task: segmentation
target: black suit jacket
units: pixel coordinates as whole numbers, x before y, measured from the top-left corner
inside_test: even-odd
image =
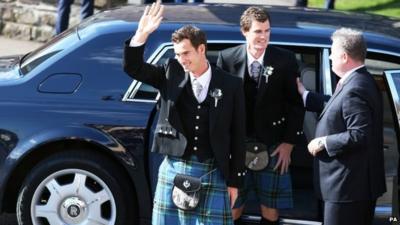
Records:
[[[329,100],[331,96],[327,95],[320,94],[312,92],[309,92],[307,95],[305,105],[306,110],[308,111],[320,113],[322,112],[325,106],[325,105]]]
[[[383,150],[383,109],[381,93],[376,84],[371,74],[370,75],[364,66],[352,73],[343,83],[326,104],[319,118],[316,128],[316,137],[320,137],[327,136],[326,143],[327,149],[317,154],[314,166],[314,176],[315,186],[317,193],[324,201],[339,202],[344,202],[366,200],[374,200],[386,191],[385,180]],[[316,97],[313,101],[318,101]],[[321,97],[319,101],[323,100]]]
[[[298,67],[294,54],[286,50],[272,46],[267,47],[264,57],[264,67],[271,66],[274,68],[273,73],[269,78],[267,84],[264,76],[262,76],[256,99],[256,103],[254,112],[255,130],[256,137],[267,144],[274,144],[282,142],[296,144],[302,138],[304,138],[302,130],[305,110],[303,104],[301,96],[297,93],[296,78],[298,75]],[[238,46],[221,51],[218,58],[217,66],[230,73],[243,79],[248,70],[247,61],[246,44]]]
[[[213,154],[219,167],[227,180],[228,186],[239,187],[241,184],[245,169],[244,162],[244,146],[245,126],[244,119],[245,115],[244,106],[244,96],[240,79],[236,78],[217,68],[211,67],[212,75],[209,87],[209,91],[216,89],[222,89],[222,97],[218,102],[217,107],[211,106],[209,112],[210,142]],[[144,46],[136,47],[129,47],[128,42],[125,47],[124,58],[124,68],[125,72],[135,79],[151,85],[159,90],[161,95],[161,107],[157,126],[153,143],[152,151],[174,156],[183,156],[187,143],[180,116],[175,104],[187,82],[190,82],[189,74],[185,72],[177,60],[173,59],[168,60],[163,66],[158,66],[145,63],[143,59]]]

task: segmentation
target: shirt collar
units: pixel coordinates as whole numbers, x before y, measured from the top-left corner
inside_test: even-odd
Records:
[[[366,65],[363,65],[356,67],[346,72],[343,77],[339,80],[339,83],[342,85],[349,76],[351,74],[355,71],[365,66]]]
[[[208,69],[202,74],[200,76],[196,78],[193,74],[194,73],[189,72],[189,74],[191,82],[192,84],[194,79],[198,79],[196,80],[202,85],[203,89],[207,90],[211,79],[211,67],[209,63],[208,64]]]
[[[250,65],[255,61],[258,61],[261,65],[265,65],[262,63],[264,63],[263,61],[265,53],[265,49],[261,56],[257,59],[256,59],[249,53],[247,49],[249,47],[247,46],[246,45],[247,59],[247,64],[249,67],[250,69]]]

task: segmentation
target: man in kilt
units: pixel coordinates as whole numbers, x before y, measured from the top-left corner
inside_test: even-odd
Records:
[[[264,146],[267,156],[263,161],[266,163],[269,155],[269,163],[261,164],[262,160],[256,159],[251,163],[256,162],[263,166],[256,171],[251,169],[255,164],[247,165],[249,169],[245,176],[244,188],[240,189],[238,199],[233,210],[233,216],[237,225],[242,223],[240,219],[249,191],[254,191],[259,201],[262,218],[260,224],[278,224],[278,209],[289,208],[293,207],[291,180],[289,172],[290,157],[293,148],[296,143],[304,139],[302,129],[305,110],[301,98],[297,93],[296,78],[298,74],[298,66],[294,54],[286,50],[269,45],[270,31],[270,17],[263,7],[250,7],[242,13],[240,21],[241,31],[246,40],[245,44],[221,51],[218,58],[217,66],[226,71],[242,79],[245,95],[246,117],[246,151],[251,150],[248,146],[257,150],[256,146]]]
[[[231,209],[238,195],[238,189],[245,174],[244,159],[244,96],[241,80],[217,68],[210,65],[206,57],[206,37],[204,32],[193,26],[185,26],[175,31],[172,35],[172,41],[176,57],[168,60],[164,65],[158,66],[145,63],[143,59],[144,45],[149,35],[158,28],[162,20],[163,6],[158,2],[146,8],[139,22],[135,35],[125,43],[124,60],[124,70],[133,78],[153,86],[159,90],[161,95],[160,100],[161,104],[159,117],[154,136],[152,151],[167,155],[159,168],[158,179],[154,201],[152,224],[157,225],[186,224],[203,224],[226,225],[233,224]],[[201,178],[201,183],[199,203],[194,209],[189,210],[179,207],[172,195],[177,185],[182,185],[189,190],[192,184],[188,178],[178,182],[181,175]]]

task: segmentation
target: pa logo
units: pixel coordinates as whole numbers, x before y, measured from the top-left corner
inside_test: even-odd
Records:
[[[389,217],[389,222],[391,222],[395,224],[397,224],[397,222],[400,222],[399,218],[395,217]]]

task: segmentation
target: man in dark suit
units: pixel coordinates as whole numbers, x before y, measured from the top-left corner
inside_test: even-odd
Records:
[[[298,92],[302,97],[305,108],[308,111],[320,113],[322,112],[325,106],[325,105],[329,100],[331,96],[329,95],[325,95],[308,91],[300,80],[300,78],[297,78],[296,80]]]
[[[157,186],[154,201],[152,224],[162,225],[179,224],[215,224],[228,225],[232,224],[231,208],[235,200],[245,172],[244,161],[244,97],[241,80],[228,74],[221,70],[210,65],[206,57],[206,37],[204,32],[193,26],[185,26],[175,31],[171,36],[176,57],[167,61],[163,66],[159,66],[148,64],[143,61],[144,44],[151,33],[157,29],[162,19],[163,6],[158,2],[146,8],[133,38],[127,41],[124,54],[124,69],[131,77],[155,87],[161,92],[161,105],[158,123],[156,128],[152,151],[167,155],[159,169]],[[192,182],[186,178],[177,184],[175,178],[178,173],[201,179],[201,197],[198,205],[194,210],[188,211],[182,209],[173,204],[171,196],[173,191],[173,185],[181,185],[189,190]]]
[[[341,78],[334,93],[321,112],[316,128],[316,138],[311,141],[308,146],[309,152],[315,157],[314,172],[314,180],[316,192],[324,202],[324,225],[367,225],[372,224],[376,200],[386,191],[385,180],[383,150],[383,110],[381,93],[371,74],[366,69],[364,63],[366,55],[366,45],[361,32],[345,28],[341,28],[332,34],[332,45],[330,58],[332,62],[332,71]],[[309,93],[305,98],[307,106],[311,106],[311,110],[319,110],[323,104],[323,98],[313,93]]]
[[[293,147],[303,136],[302,130],[304,114],[304,109],[301,98],[297,93],[296,84],[296,78],[298,74],[298,67],[294,54],[286,50],[269,45],[270,29],[270,19],[268,14],[262,7],[251,7],[243,12],[240,23],[242,33],[246,39],[246,44],[224,50],[220,54],[216,65],[242,79],[244,85],[246,108],[247,141],[254,142],[258,145],[263,144],[267,146],[271,159],[267,167],[257,171],[247,170],[244,188],[239,191],[239,197],[232,212],[236,224],[241,224],[240,219],[248,192],[254,189],[260,204],[262,216],[261,224],[278,224],[278,209],[291,208],[293,204],[292,195],[291,178],[288,170],[290,162],[290,157]]]

